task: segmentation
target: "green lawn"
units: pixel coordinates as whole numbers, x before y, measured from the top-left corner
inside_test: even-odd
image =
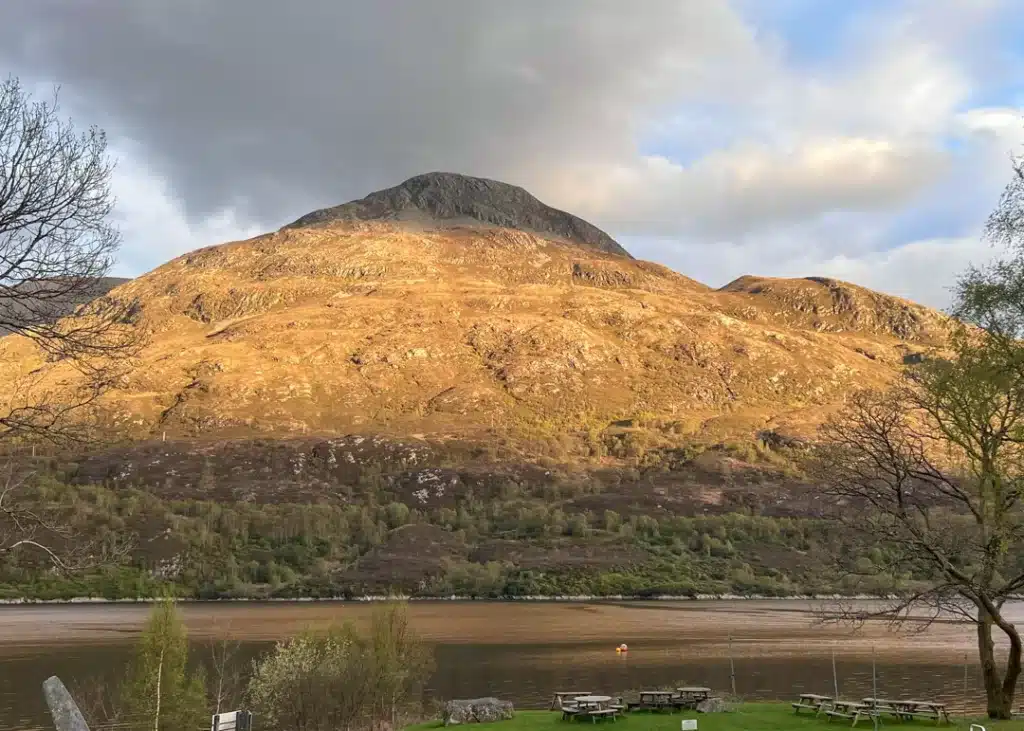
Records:
[[[704,715],[691,712],[667,714],[634,712],[613,723],[603,722],[596,726],[609,726],[625,731],[679,731],[681,718],[698,718],[698,731],[818,731],[849,729],[849,724],[836,721],[828,724],[824,718],[816,718],[805,713],[796,716],[787,703],[752,703],[742,705],[736,712]],[[559,713],[542,711],[521,711],[512,720],[490,724],[472,725],[472,729],[503,731],[563,731],[595,727],[589,722],[561,722]],[[954,717],[952,724],[939,726],[940,729],[959,729],[966,731],[972,722],[981,724],[989,731],[1024,731],[1024,720],[995,722],[985,719],[967,719]],[[924,721],[901,722],[892,719],[883,724],[890,729],[904,728],[919,731],[936,728],[935,724]],[[423,731],[440,727],[440,723],[435,721],[408,727],[407,731]],[[871,721],[867,720],[858,722],[856,729],[872,729]]]

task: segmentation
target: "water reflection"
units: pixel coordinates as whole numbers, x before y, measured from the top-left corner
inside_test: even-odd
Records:
[[[632,645],[626,657],[590,644],[557,646],[443,644],[436,647],[437,668],[427,690],[429,696],[440,699],[492,695],[511,699],[521,708],[545,708],[555,688],[616,692],[675,683],[707,685],[723,692],[730,689],[729,659],[689,657],[685,646]],[[4,655],[0,667],[0,730],[48,728],[48,719],[40,690],[42,681],[56,673],[72,687],[96,676],[115,682],[122,677],[131,647],[82,645],[68,649],[41,648]],[[832,693],[832,669],[830,656],[736,658],[735,662],[737,693],[749,699],[788,699],[800,692]],[[879,662],[876,669],[878,691],[884,695],[937,698],[947,702],[955,713],[965,707],[963,668],[944,663],[906,665]],[[872,695],[872,669],[870,661],[840,658],[836,661],[840,692],[843,697],[857,698]],[[981,711],[977,667],[970,667],[968,694],[971,710]],[[241,658],[245,661],[271,648],[270,642],[243,643]]]
[[[831,651],[835,648],[840,695],[855,700],[872,694],[872,652],[877,652],[876,679],[879,694],[942,699],[954,713],[983,710],[978,667],[968,666],[965,694],[963,658],[973,658],[967,627],[942,627],[922,636],[897,638],[878,632],[855,638],[813,625],[805,612],[793,612],[793,605],[766,606],[721,604],[648,607],[513,606],[480,604],[412,606],[416,626],[436,644],[436,669],[427,693],[437,699],[491,695],[511,699],[521,708],[545,708],[555,688],[611,692],[677,683],[706,685],[727,693],[731,687],[729,655],[734,655],[737,693],[748,699],[791,699],[799,692],[833,693]],[[0,613],[0,731],[52,728],[41,695],[41,682],[55,673],[71,688],[97,676],[113,683],[122,678],[131,652],[130,637],[146,615],[143,607],[52,608]],[[369,611],[365,607],[325,606],[311,608],[281,606],[225,608],[185,607],[193,637],[209,637],[227,615],[235,632],[245,637],[239,659],[248,666],[252,658],[273,647],[269,638],[345,616],[359,620]],[[628,655],[613,652],[619,641],[629,642]],[[196,656],[205,656],[206,639],[195,642]],[[59,639],[41,642],[48,630]],[[31,647],[17,644],[18,640],[35,642]]]

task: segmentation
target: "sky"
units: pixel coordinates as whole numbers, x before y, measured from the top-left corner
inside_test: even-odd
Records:
[[[1024,24],[1018,0],[402,0],[5,0],[0,3],[0,75],[13,74],[42,96],[59,84],[62,110],[78,124],[102,126],[118,164],[114,186],[124,241],[116,273],[133,277],[189,250],[276,229],[311,210],[352,200],[424,172],[448,170],[522,185],[546,203],[581,216],[606,230],[633,253],[717,287],[743,274],[835,277],[944,308],[958,273],[999,253],[979,236],[1011,173],[1010,155],[1024,152]]]

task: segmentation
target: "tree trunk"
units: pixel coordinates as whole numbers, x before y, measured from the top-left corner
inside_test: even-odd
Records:
[[[979,608],[977,627],[979,655],[987,701],[987,716],[992,719],[1011,719],[1016,686],[1021,670],[1021,639],[1014,626],[1001,618],[994,618],[985,608]],[[997,624],[1010,640],[1010,646],[1005,673],[1000,673],[996,662],[992,630],[993,624]]]
[[[160,652],[158,670],[156,679],[155,698],[154,731],[159,731],[160,717],[161,707],[162,673],[164,653],[164,648],[162,647]]]

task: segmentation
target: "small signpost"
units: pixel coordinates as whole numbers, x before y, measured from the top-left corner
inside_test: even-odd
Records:
[[[251,731],[252,727],[252,716],[251,712],[240,710],[217,714],[212,716],[211,731]]]
[[[698,727],[698,721],[695,719],[686,719],[681,721],[681,731],[697,731]]]

